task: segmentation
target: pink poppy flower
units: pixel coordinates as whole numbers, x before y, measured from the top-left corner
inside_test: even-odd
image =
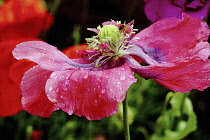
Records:
[[[132,22],[128,24],[122,24],[119,22],[105,22],[106,25],[91,30],[97,33],[97,35],[87,39],[89,46],[87,50],[78,51],[80,58],[70,59],[65,55],[54,47],[46,43],[39,41],[32,41],[20,43],[13,51],[14,57],[18,59],[29,59],[39,64],[26,72],[22,80],[21,86],[22,94],[22,102],[24,109],[33,115],[38,115],[42,117],[49,117],[52,112],[56,110],[61,109],[70,115],[75,114],[79,116],[84,116],[90,120],[97,120],[111,115],[116,113],[118,109],[118,103],[123,101],[130,85],[136,81],[133,75],[134,71],[141,76],[145,78],[150,78],[155,80],[159,83],[174,91],[185,92],[195,89],[202,90],[210,86],[210,62],[208,58],[210,52],[209,45],[207,41],[209,34],[209,30],[207,24],[201,20],[184,15],[182,20],[174,18],[165,19],[156,23],[135,35]],[[137,57],[149,65],[142,66],[134,57]]]
[[[188,14],[193,17],[203,19],[208,16],[208,12],[210,8],[210,0],[145,0],[145,11],[146,15],[150,21],[155,22],[161,19],[170,17],[174,17],[181,18],[183,12]]]

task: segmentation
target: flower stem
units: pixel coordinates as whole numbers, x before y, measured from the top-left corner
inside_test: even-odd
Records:
[[[126,97],[125,100],[123,102],[123,118],[124,124],[125,134],[125,138],[126,140],[130,140],[130,133],[128,119],[128,101]]]
[[[180,112],[181,116],[177,118],[174,118],[174,120],[172,130],[176,131],[178,124],[183,118],[183,112],[185,100],[187,96],[187,93],[180,93],[181,97],[180,104]]]

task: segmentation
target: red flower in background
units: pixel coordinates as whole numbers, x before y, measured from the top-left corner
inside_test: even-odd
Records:
[[[0,41],[4,40],[27,37],[38,37],[44,31],[45,31],[51,26],[53,18],[52,15],[49,14],[44,6],[43,0],[7,0],[1,4],[0,7]]]
[[[13,115],[22,110],[20,89],[20,85],[21,79],[25,71],[26,71],[30,68],[36,64],[31,61],[27,60],[23,60],[17,61],[12,55],[12,51],[18,43],[25,41],[36,40],[41,40],[38,38],[34,38],[39,36],[43,31],[45,31],[51,26],[53,17],[47,12],[43,4],[43,0],[5,0],[0,6],[0,65],[0,107],[0,116],[9,116]]]
[[[86,44],[82,44],[73,46],[67,48],[62,51],[65,55],[72,59],[78,58],[82,58],[83,56],[83,55],[82,51],[87,49],[88,45]]]
[[[42,131],[37,130],[33,130],[30,136],[30,140],[42,140],[42,138],[44,134]]]
[[[31,61],[27,60],[25,60],[17,61],[12,55],[11,51],[15,48],[15,45],[21,42],[25,41],[34,40],[38,40],[38,38],[22,38],[14,40],[9,40],[0,42],[0,54],[1,52],[0,61],[0,88],[0,116],[4,117],[16,114],[18,111],[22,110],[21,100],[20,87],[20,83],[23,75],[25,71],[26,71],[30,68],[36,64]]]

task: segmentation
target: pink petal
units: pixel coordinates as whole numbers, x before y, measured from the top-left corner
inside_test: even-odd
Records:
[[[175,64],[168,64],[168,63],[155,66],[145,66],[142,68],[137,70],[137,72],[140,76],[154,79],[156,81],[167,88],[177,92],[188,92],[193,89],[202,90],[210,86],[210,59],[204,60],[196,59],[192,59],[194,60],[187,60],[184,62],[179,62]]]
[[[45,70],[37,66],[35,66],[27,71],[24,76],[22,80],[21,86],[22,94],[22,104],[24,109],[28,112],[33,115],[38,115],[45,118],[46,117],[50,117],[51,113],[55,110],[54,105],[54,103],[50,102],[47,97],[45,91],[45,85],[47,80],[52,72],[50,71]]]
[[[65,55],[55,47],[48,44],[44,42],[40,41],[27,41],[29,42],[24,42],[17,45],[15,49],[13,50],[13,54],[16,59],[28,59],[37,63],[41,68],[49,70],[63,70],[71,68],[76,68],[70,65],[77,64],[74,62]]]
[[[118,103],[123,101],[125,97],[127,91],[129,87],[132,83],[137,82],[133,75],[133,72],[127,64],[124,64],[123,66],[101,71],[70,70],[53,72],[47,82],[45,90],[50,101],[54,102],[58,108],[60,108],[69,114],[75,114],[79,116],[84,116],[90,120],[98,120],[105,117],[112,115],[116,113],[118,109]]]
[[[130,41],[130,44],[135,44],[142,48],[144,52],[150,56],[152,58],[159,62],[171,62],[180,61],[189,58],[189,59],[195,57],[195,56],[199,56],[203,59],[209,58],[208,57],[210,53],[210,47],[208,43],[207,42],[210,31],[207,24],[201,20],[199,19],[193,18],[185,14],[184,14],[182,20],[176,19],[177,18],[172,18],[164,19],[160,21],[155,23],[149,27],[137,34],[136,37],[140,38],[140,39],[136,41],[134,40]]]

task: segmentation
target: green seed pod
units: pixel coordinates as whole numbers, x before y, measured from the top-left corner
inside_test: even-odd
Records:
[[[112,25],[106,25],[102,27],[98,35],[99,38],[102,43],[103,41],[103,43],[110,39],[111,40],[115,43],[119,40],[120,40],[120,35],[121,37],[119,30],[116,26]]]

